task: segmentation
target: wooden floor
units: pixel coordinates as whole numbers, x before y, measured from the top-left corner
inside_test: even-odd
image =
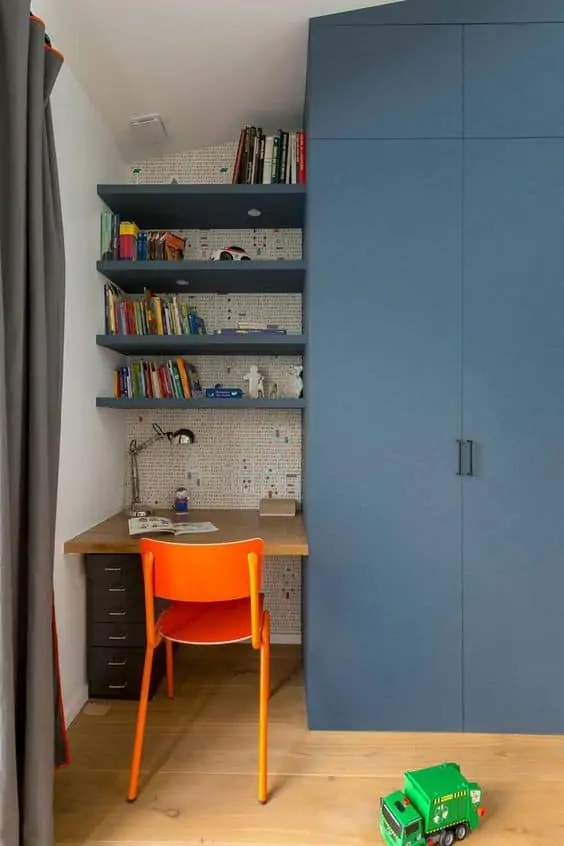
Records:
[[[137,844],[166,845],[290,844],[332,846],[381,843],[376,821],[379,795],[402,784],[403,770],[450,760],[458,761],[467,776],[482,783],[488,816],[469,842],[478,846],[564,846],[564,738],[537,737],[331,733],[308,733],[305,727],[305,706],[298,651],[291,647],[274,647],[270,732],[270,801],[265,807],[256,802],[257,694],[257,660],[249,646],[203,650],[185,648],[178,657],[176,699],[168,701],[161,690],[150,705],[139,798],[135,804],[126,804],[125,797],[136,703],[90,703],[70,730],[72,766],[56,775],[56,839],[58,844],[120,846]]]

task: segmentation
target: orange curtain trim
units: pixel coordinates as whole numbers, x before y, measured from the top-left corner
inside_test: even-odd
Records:
[[[64,56],[60,51],[50,45],[45,44],[45,48],[61,58],[60,59],[64,62],[65,61]],[[46,28],[45,22],[42,19],[35,15],[30,13],[30,20],[38,23]]]

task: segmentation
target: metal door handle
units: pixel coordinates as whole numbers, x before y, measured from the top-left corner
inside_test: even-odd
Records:
[[[462,476],[462,440],[457,438],[456,444],[457,442],[458,452],[457,467],[456,476]]]
[[[474,444],[473,440],[467,440],[466,442],[468,449],[468,469],[466,473],[467,476],[474,476]]]

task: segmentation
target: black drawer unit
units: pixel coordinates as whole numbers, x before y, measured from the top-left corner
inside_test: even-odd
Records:
[[[101,698],[105,699],[114,698],[130,700],[139,698],[140,694],[145,651],[145,647],[101,647],[89,646],[88,651],[87,669],[90,699]],[[155,655],[150,690],[151,698],[162,681],[165,670],[165,656],[164,647],[160,646]]]
[[[89,693],[89,698],[114,698],[132,700],[139,699],[146,643],[144,594],[141,560],[139,554],[88,554],[86,558],[87,592],[87,669]],[[165,649],[161,647],[155,652],[150,693],[151,698],[159,686],[165,674]],[[155,610],[157,615],[163,604],[159,602]]]

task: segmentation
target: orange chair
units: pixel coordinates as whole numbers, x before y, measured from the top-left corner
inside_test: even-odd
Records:
[[[143,538],[140,542],[145,592],[146,630],[146,650],[127,798],[132,803],[137,797],[140,768],[154,651],[165,640],[167,695],[172,698],[174,691],[173,664],[173,642],[202,645],[218,645],[250,640],[254,649],[260,651],[259,718],[259,766],[258,799],[263,804],[267,799],[267,705],[270,694],[270,614],[263,604],[262,583],[263,539],[254,539],[237,542],[212,544],[183,544]],[[170,599],[170,605],[155,621],[154,598]]]

